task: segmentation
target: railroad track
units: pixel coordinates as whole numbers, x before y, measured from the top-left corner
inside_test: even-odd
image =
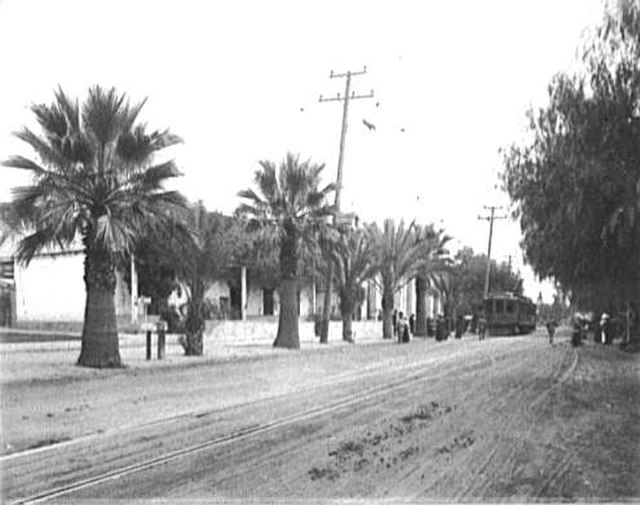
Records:
[[[183,448],[169,451],[161,455],[78,480],[17,499],[14,504],[34,504],[71,494],[71,493],[153,468],[157,466],[224,445],[240,441],[303,421],[366,402],[413,385],[418,380],[423,379],[436,380],[454,374],[458,376],[472,373],[479,368],[494,364],[497,359],[506,359],[509,355],[523,351],[518,346],[514,349],[510,346],[498,356],[483,351],[461,363],[454,362],[462,353],[468,356],[468,352],[448,354],[442,361],[431,358],[410,364],[399,365],[390,370],[385,370],[381,379],[396,373],[405,373],[400,377],[388,380],[382,385],[372,387],[347,396],[307,410],[283,416],[265,423],[253,425]],[[345,374],[341,379],[322,384],[322,387],[362,379],[380,374],[380,370],[374,369]],[[435,362],[439,365],[451,362],[455,363],[455,367],[449,367],[435,374],[427,366]],[[277,395],[277,397],[301,393],[296,391]],[[0,459],[1,463],[14,455]],[[211,409],[208,413],[219,411]]]

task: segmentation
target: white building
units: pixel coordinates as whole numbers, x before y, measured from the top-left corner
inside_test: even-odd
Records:
[[[84,280],[84,255],[82,249],[75,247],[65,250],[47,250],[35,256],[28,265],[19,262],[13,257],[14,244],[7,241],[0,248],[0,326],[36,327],[64,323],[81,323],[84,318],[86,295]],[[118,272],[115,298],[117,319],[122,323],[131,321],[131,297],[121,274]]]

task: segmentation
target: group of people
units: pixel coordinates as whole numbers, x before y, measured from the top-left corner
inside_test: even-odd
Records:
[[[454,326],[453,321],[440,314],[434,320],[435,325],[434,332],[436,341],[442,341],[448,339],[452,331],[455,331],[455,338],[460,339],[467,329],[467,323],[462,315],[456,321]],[[415,332],[415,316],[413,313],[407,319],[402,311],[393,310],[392,323],[394,336],[399,343],[406,343],[410,341]],[[484,338],[484,330],[481,337]],[[484,328],[486,331],[486,323]]]
[[[409,343],[415,330],[415,315],[411,314],[407,320],[404,314],[402,311],[398,312],[395,308],[392,317],[392,321],[394,336],[397,339],[398,343]]]
[[[574,316],[571,338],[571,344],[575,347],[579,346],[586,337],[588,331],[594,330],[594,341],[608,345],[612,345],[616,332],[615,325],[608,313],[603,313],[598,323],[593,323],[583,318],[578,315]],[[559,323],[552,319],[547,322],[546,326],[549,337],[549,344],[553,345],[555,333]]]

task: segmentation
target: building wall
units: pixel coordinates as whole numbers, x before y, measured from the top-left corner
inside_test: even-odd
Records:
[[[86,297],[84,281],[84,254],[80,251],[72,252],[44,254],[37,256],[26,266],[18,263],[15,269],[16,323],[40,321],[44,322],[83,321]],[[115,299],[117,317],[124,320],[131,316],[130,294],[121,276],[118,272]]]

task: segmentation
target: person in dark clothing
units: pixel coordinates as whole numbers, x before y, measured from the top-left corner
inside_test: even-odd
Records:
[[[459,316],[456,322],[455,334],[455,338],[457,339],[461,339],[465,329],[465,322],[463,316]]]
[[[575,318],[572,331],[571,343],[573,347],[581,346],[582,336],[582,322],[579,318]]]
[[[485,340],[486,336],[487,323],[485,317],[481,316],[478,321],[478,330],[479,340]]]
[[[412,313],[409,318],[409,329],[412,335],[415,334],[415,314]]]
[[[608,314],[602,314],[601,323],[601,329],[604,342],[605,345],[611,345],[613,341],[613,337],[614,331],[613,325]]]
[[[441,341],[446,339],[446,321],[443,316],[439,315],[437,319],[436,328],[436,339],[437,341]]]
[[[549,344],[553,344],[554,335],[556,330],[557,324],[554,320],[551,320],[547,323],[546,327],[548,331],[549,339]]]
[[[411,338],[410,333],[410,328],[409,323],[405,321],[403,326],[401,330],[402,332],[402,343],[409,343]]]

